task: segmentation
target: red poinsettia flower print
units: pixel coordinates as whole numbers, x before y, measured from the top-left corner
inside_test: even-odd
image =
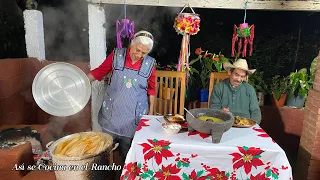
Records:
[[[255,167],[264,165],[264,163],[259,159],[261,156],[260,154],[263,152],[260,148],[250,147],[249,148],[244,146],[245,147],[238,147],[240,153],[236,152],[231,154],[229,154],[233,156],[232,163],[233,161],[233,168],[236,169],[240,168],[240,167],[244,166],[245,173],[247,174],[251,171],[252,167]]]
[[[260,137],[267,138],[271,138],[274,143],[276,142],[261,128],[258,128],[254,127],[253,130],[254,130],[260,133],[260,134],[257,135]]]
[[[143,126],[149,126],[149,125],[145,123],[149,121],[150,120],[145,119],[141,119],[139,124],[136,129],[136,131],[137,131],[141,130]]]
[[[182,158],[182,163],[186,163],[190,164],[190,162],[189,158]]]
[[[197,135],[198,135],[204,139],[210,137],[210,135],[208,134],[202,133],[195,131],[194,132],[190,132],[189,131],[188,136]]]
[[[148,160],[152,158],[153,156],[155,159],[157,164],[160,165],[162,162],[162,158],[174,157],[172,156],[174,156],[171,151],[167,150],[171,147],[168,146],[171,144],[169,141],[163,140],[158,140],[154,139],[154,140],[149,139],[146,141],[150,142],[148,143],[139,144],[143,147],[144,159],[144,160]]]
[[[139,176],[140,172],[141,174],[141,169],[137,166],[137,162],[132,162],[128,163],[127,165],[125,165],[124,169],[127,171],[122,175],[121,180],[123,179],[130,180],[135,180],[136,176]]]
[[[273,167],[271,170],[271,173],[274,174],[279,175],[279,170],[278,169]]]
[[[266,177],[266,175],[264,172],[263,174],[261,173],[259,174],[258,174],[255,176],[254,177],[251,173],[250,180],[270,180],[270,178]]]
[[[191,158],[194,158],[198,156],[197,154],[191,154]]]
[[[207,177],[212,177],[212,180],[228,180],[228,178],[225,173],[225,171],[220,171],[219,169],[215,168],[211,168],[207,170],[209,173],[208,175],[207,173]]]
[[[181,178],[177,175],[181,170],[180,168],[176,168],[178,167],[174,164],[170,164],[167,166],[163,166],[162,164],[162,167],[160,171],[156,172],[154,177],[155,177],[159,180],[181,180]]]
[[[233,172],[232,171],[230,179],[233,180],[237,180],[236,175],[236,174],[237,173]]]
[[[203,176],[199,177],[198,178],[197,173],[194,169],[189,176],[188,176],[190,180],[206,180],[206,177]]]

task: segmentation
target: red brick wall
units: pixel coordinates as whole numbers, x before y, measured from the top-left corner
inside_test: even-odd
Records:
[[[300,145],[297,164],[297,168],[295,179],[303,180],[305,179],[316,180],[320,180],[320,60],[318,60],[317,69],[314,85],[313,89],[310,89],[306,103],[302,133],[300,141]],[[320,53],[318,57],[320,57]]]
[[[38,108],[33,100],[31,90],[31,86],[33,79],[40,68],[40,64],[38,60],[29,58],[31,59],[4,59],[0,60],[0,68],[1,66],[0,75],[0,125],[9,124],[30,124],[35,123]]]

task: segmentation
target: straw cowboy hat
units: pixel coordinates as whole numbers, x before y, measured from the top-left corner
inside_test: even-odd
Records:
[[[232,64],[229,62],[223,63],[223,65],[224,69],[228,71],[229,69],[233,68],[240,69],[246,71],[248,71],[246,72],[250,75],[252,74],[257,70],[255,69],[248,69],[248,65],[246,60],[244,59],[239,59]]]

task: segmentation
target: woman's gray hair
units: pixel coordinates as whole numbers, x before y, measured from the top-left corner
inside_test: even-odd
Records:
[[[131,42],[131,45],[142,44],[148,47],[149,49],[149,53],[152,50],[154,43],[153,37],[151,33],[147,31],[141,31],[137,32],[134,36],[134,37]]]

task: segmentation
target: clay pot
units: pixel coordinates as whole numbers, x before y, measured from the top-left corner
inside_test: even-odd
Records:
[[[273,95],[272,102],[273,106],[279,107],[283,107],[286,99],[287,94],[281,94],[280,98],[278,99],[280,100],[276,100],[274,93]]]

